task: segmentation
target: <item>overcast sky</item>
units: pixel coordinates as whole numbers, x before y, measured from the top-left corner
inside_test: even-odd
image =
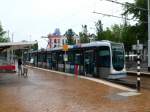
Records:
[[[49,34],[49,33],[53,33],[55,28],[60,28],[61,34],[64,34],[67,29],[72,28],[78,35],[78,32],[82,30],[81,27],[82,24],[86,24],[88,27],[88,31],[91,33],[95,33],[95,23],[98,19],[102,20],[103,27],[109,27],[114,24],[118,24],[123,23],[123,20],[121,19],[94,14],[92,13],[93,11],[110,14],[118,16],[122,13],[122,6],[103,0],[0,0],[0,20],[4,29],[5,30],[9,30],[10,34],[14,33],[14,41],[28,40],[29,41],[38,40],[39,44],[39,46],[45,48],[47,43],[46,44],[46,40],[42,39],[41,40],[41,36],[45,36]],[[120,2],[133,2],[133,0],[117,0]]]

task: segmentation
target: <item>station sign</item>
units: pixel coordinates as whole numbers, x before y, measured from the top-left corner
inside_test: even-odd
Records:
[[[143,44],[135,45],[137,44],[133,45],[132,46],[132,50],[143,50]]]

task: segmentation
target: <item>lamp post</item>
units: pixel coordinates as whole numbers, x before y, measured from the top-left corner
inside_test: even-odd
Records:
[[[148,0],[148,71],[150,71],[150,0]]]

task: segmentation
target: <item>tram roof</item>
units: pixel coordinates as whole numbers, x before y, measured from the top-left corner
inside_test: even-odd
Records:
[[[101,41],[97,41],[89,43],[80,44],[74,45],[68,45],[69,50],[70,49],[74,48],[78,48],[91,47],[105,46],[109,46],[111,43],[115,43],[116,42],[112,42],[107,40],[103,40]],[[64,48],[60,47],[58,48],[50,48],[46,50],[48,51],[61,50]]]
[[[14,50],[19,49],[24,49],[24,48],[32,45],[37,44],[37,41],[32,41],[28,42],[10,42],[4,43],[0,43],[0,50],[9,49],[7,48],[12,48],[12,46]]]
[[[70,49],[77,48],[81,48],[92,47],[105,46],[110,46],[111,43],[121,44],[123,43],[118,43],[106,40],[101,40],[103,41],[96,41],[89,43],[80,44],[76,45],[68,45],[69,50]],[[57,47],[55,48],[51,48],[39,50],[33,51],[30,52],[34,53],[44,51],[58,51],[56,50],[60,51],[58,50],[63,50],[63,47],[58,47],[60,48]]]

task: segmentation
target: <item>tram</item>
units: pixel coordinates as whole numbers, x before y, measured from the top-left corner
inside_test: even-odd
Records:
[[[124,47],[122,43],[117,43],[109,41],[104,40],[102,41],[98,41],[84,44],[76,45],[72,45],[74,46],[69,45],[68,50],[67,52],[63,51],[63,48],[55,48],[44,50],[35,51],[27,53],[24,53],[24,60],[27,64],[28,63],[32,60],[32,65],[35,66],[43,68],[65,72],[72,73],[74,73],[76,65],[78,65],[78,71],[79,75],[82,75],[96,77],[111,79],[116,79],[126,77],[125,60],[125,54]]]

